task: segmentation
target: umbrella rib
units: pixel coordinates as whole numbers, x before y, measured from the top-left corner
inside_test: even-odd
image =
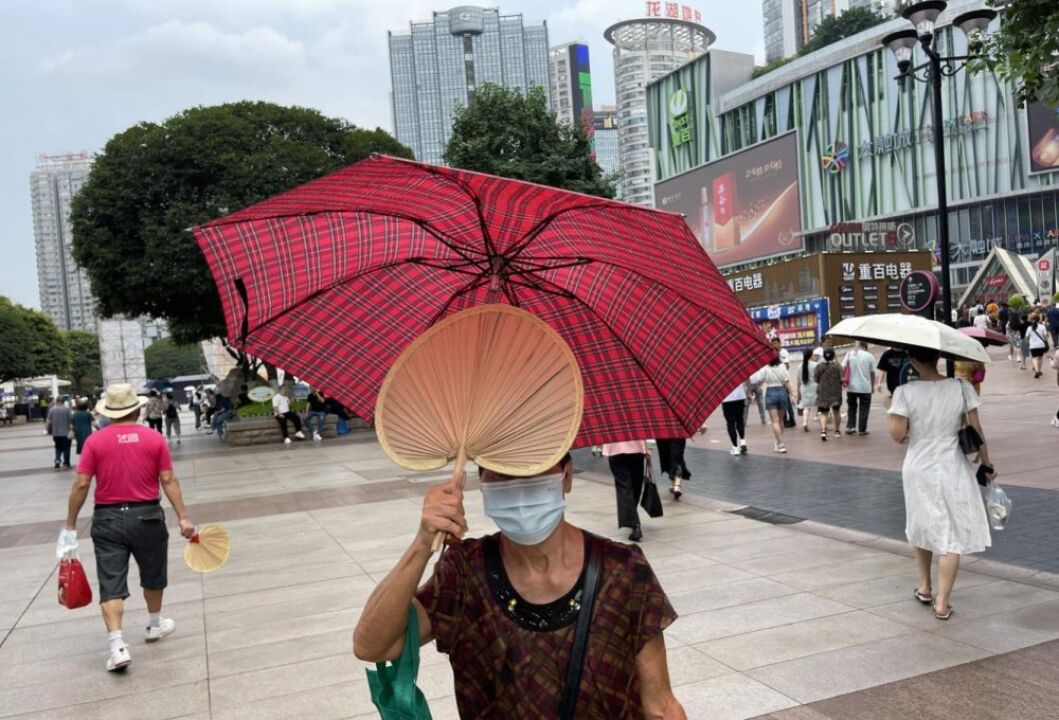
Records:
[[[612,330],[606,322],[593,307],[579,297],[571,293],[568,298],[581,304],[589,312],[600,320],[601,324],[609,330],[611,335],[619,342],[650,384],[664,401],[671,414],[675,417],[687,433],[687,437],[691,437],[699,428],[689,428],[683,420],[673,409],[668,397],[662,391],[629,346],[621,336]],[[550,281],[539,278],[542,283],[553,285]],[[563,288],[556,286],[560,292],[569,292]]]
[[[426,327],[432,327],[444,314],[455,300],[458,297],[482,286],[488,281],[488,275],[479,275],[479,276],[461,288],[454,292],[440,309],[432,318]]]

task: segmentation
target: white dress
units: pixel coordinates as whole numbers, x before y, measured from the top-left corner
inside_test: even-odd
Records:
[[[981,552],[992,544],[987,516],[972,465],[959,447],[958,435],[965,406],[969,412],[982,404],[973,389],[965,380],[947,379],[939,381],[916,381],[900,386],[895,390],[888,413],[909,418],[909,445],[902,471],[903,486],[906,510],[906,536],[911,545],[941,554],[950,553],[965,554]]]
[[[811,360],[802,360],[808,363],[808,381],[800,384],[800,389],[801,399],[798,404],[798,407],[804,410],[813,409],[817,409],[817,384],[814,380],[815,374],[815,370],[819,363]],[[799,372],[799,379],[803,377]]]

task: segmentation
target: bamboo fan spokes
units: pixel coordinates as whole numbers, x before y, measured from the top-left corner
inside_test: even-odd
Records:
[[[551,327],[526,311],[507,305],[491,304],[460,311],[432,327],[405,350],[391,368],[380,391],[376,407],[376,425],[380,443],[389,456],[401,466],[420,471],[440,469],[461,455],[481,466],[506,475],[531,476],[548,470],[569,450],[578,432],[583,406],[583,388],[579,367],[568,345]]]
[[[195,534],[184,548],[184,560],[188,567],[194,571],[202,573],[212,572],[224,565],[230,555],[230,536],[227,530],[216,524],[208,524],[197,528]]]

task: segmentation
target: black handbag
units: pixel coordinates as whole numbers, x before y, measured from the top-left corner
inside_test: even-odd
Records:
[[[658,518],[663,516],[663,509],[661,500],[657,486],[653,478],[650,455],[648,454],[646,458],[645,472],[641,497],[639,502],[641,506],[651,518]]]
[[[561,701],[559,717],[562,720],[574,720],[584,666],[584,661],[595,596],[601,576],[602,554],[601,542],[594,536],[589,535],[587,566],[582,588],[579,614],[575,631],[574,642],[565,673],[563,697]]]
[[[970,424],[966,401],[966,395],[964,394],[963,381],[961,381],[960,390],[964,405],[963,424],[958,432],[958,439],[961,450],[965,455],[976,455],[984,444],[984,440],[975,428]]]

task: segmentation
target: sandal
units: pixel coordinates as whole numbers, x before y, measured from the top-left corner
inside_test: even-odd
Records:
[[[674,500],[678,501],[682,495],[682,490],[681,486],[682,478],[678,475],[673,481],[670,491],[674,498]]]
[[[933,597],[930,593],[925,595],[919,592],[918,587],[914,588],[914,596],[916,600],[925,605],[931,605],[933,602]]]
[[[954,612],[953,606],[950,603],[945,613],[939,613],[935,605],[934,608],[934,612],[936,619],[944,621],[948,621]]]

